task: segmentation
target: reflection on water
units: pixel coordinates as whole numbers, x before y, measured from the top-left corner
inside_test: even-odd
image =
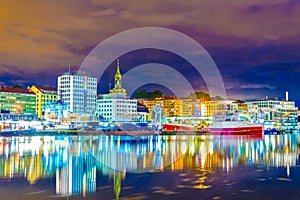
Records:
[[[29,184],[35,184],[43,178],[55,177],[55,194],[60,195],[79,195],[84,196],[96,192],[97,186],[97,173],[113,178],[113,187],[116,198],[120,196],[122,179],[126,179],[126,173],[168,171],[172,172],[177,170],[190,169],[210,172],[219,169],[228,171],[238,166],[249,166],[286,167],[288,175],[290,167],[299,165],[300,146],[300,136],[294,135],[270,135],[260,139],[241,137],[184,136],[151,136],[144,138],[134,138],[111,136],[44,136],[22,137],[0,137],[0,179],[25,178]],[[205,176],[200,176],[194,182],[194,188],[202,189],[209,188],[205,183]],[[159,194],[169,192],[162,189],[158,189],[153,192]],[[184,188],[186,185],[179,185],[178,188]],[[186,182],[191,181],[186,177]],[[185,174],[179,174],[184,178]]]

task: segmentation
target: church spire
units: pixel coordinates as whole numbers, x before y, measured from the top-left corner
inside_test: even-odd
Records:
[[[118,58],[117,63],[117,69],[115,75],[115,79],[114,77],[115,81],[117,80],[121,80],[122,78],[122,76],[120,72],[120,61]]]
[[[117,63],[117,69],[116,74],[120,74],[121,76],[120,69],[120,60],[118,58]]]
[[[111,91],[110,89],[110,93],[119,94],[126,94],[126,90],[122,88],[122,76],[120,72],[120,62],[118,58],[117,63],[117,68],[114,78],[114,87]]]

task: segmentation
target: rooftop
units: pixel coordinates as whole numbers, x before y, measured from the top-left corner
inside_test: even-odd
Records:
[[[165,96],[161,97],[156,97],[152,100],[170,100],[179,99],[175,96]]]
[[[51,91],[56,92],[57,90],[57,88],[54,88],[50,86],[36,86],[39,90],[46,91]]]
[[[87,72],[79,71],[68,71],[64,73],[60,76],[70,75],[68,76],[86,76],[90,78],[96,78],[94,77],[93,77],[89,74],[85,73]]]
[[[25,94],[33,94],[34,96],[34,93],[25,88],[12,87],[8,86],[0,86],[0,92],[14,93]]]

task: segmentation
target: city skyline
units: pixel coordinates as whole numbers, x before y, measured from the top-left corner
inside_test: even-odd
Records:
[[[300,97],[298,79],[300,71],[300,45],[299,34],[300,36],[299,16],[300,4],[295,1],[244,1],[237,4],[235,1],[218,2],[212,3],[208,1],[190,1],[183,4],[179,2],[163,3],[158,7],[155,2],[129,2],[125,3],[105,1],[78,1],[70,5],[66,1],[52,2],[36,2],[30,7],[21,2],[4,1],[0,9],[2,16],[0,31],[1,42],[0,47],[0,85],[48,85],[57,86],[56,77],[67,71],[70,63],[72,72],[78,70],[85,57],[97,44],[109,37],[123,31],[134,28],[152,26],[169,28],[183,33],[194,39],[205,48],[216,64],[222,76],[228,97],[234,99],[261,98],[267,96],[282,99],[286,91],[290,91],[290,99],[299,103]],[[143,64],[152,62],[165,64],[179,71],[186,76],[190,83],[199,90],[205,91],[206,87],[201,77],[195,75],[191,65],[179,57],[169,52],[150,49],[131,52],[120,56],[122,75],[133,67]],[[116,62],[114,61],[107,69],[107,75],[99,80],[98,92],[103,93],[107,92],[115,71]],[[148,86],[148,90],[155,87]]]

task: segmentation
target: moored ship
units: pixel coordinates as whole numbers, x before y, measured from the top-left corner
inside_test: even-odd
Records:
[[[212,121],[207,124],[207,126],[199,126],[201,125],[196,126],[191,124],[172,123],[168,123],[162,124],[164,133],[189,133],[199,134],[222,135],[244,135],[257,136],[261,137],[263,134],[263,124],[256,123],[250,122],[246,120],[239,120],[236,116],[236,120],[231,116],[218,116],[220,117],[215,117]]]
[[[94,131],[95,133],[100,134],[110,135],[123,136],[142,136],[157,135],[161,134],[161,128],[159,124],[143,123],[122,123],[120,124],[108,124],[110,125],[105,128],[106,127],[102,127],[96,131]],[[89,131],[90,134],[93,131]]]
[[[164,123],[166,124],[162,124],[163,130],[163,131],[168,132],[175,132],[173,131],[179,132],[177,131],[181,132],[179,131],[187,132],[185,131],[192,132],[194,131],[194,126],[186,124],[170,124]]]
[[[209,126],[209,131],[211,135],[249,135],[262,136],[263,134],[263,125],[261,124],[255,123],[251,123],[247,121],[214,121],[210,127]]]

